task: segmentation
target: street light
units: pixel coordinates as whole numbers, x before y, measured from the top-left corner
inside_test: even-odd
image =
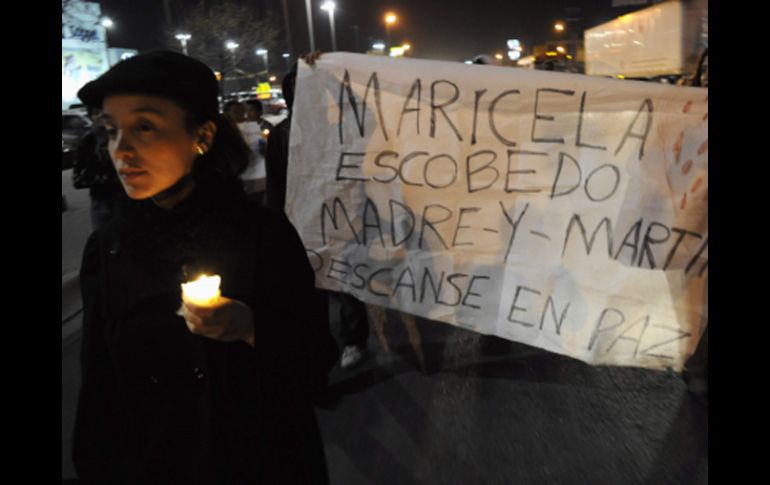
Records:
[[[390,45],[390,31],[391,25],[395,24],[397,20],[397,16],[393,13],[390,12],[385,15],[384,19],[386,26],[386,33],[387,47],[391,46]]]
[[[326,1],[320,8],[328,12],[331,30],[332,44],[332,51],[336,51],[336,41],[334,21],[334,14],[336,7],[335,2],[331,1]]]
[[[554,25],[554,29],[556,30],[557,34],[561,34],[565,32],[566,28],[565,23],[560,21]],[[558,46],[556,49],[558,53],[562,54],[566,53],[568,48],[566,48],[563,46]]]
[[[256,54],[262,57],[264,61],[265,65],[265,70],[266,76],[269,71],[268,58],[268,51],[265,49],[261,48],[256,50]]]
[[[109,44],[108,32],[114,25],[113,21],[110,18],[105,16],[100,19],[100,24],[105,30],[105,42],[108,46]]]
[[[236,66],[234,52],[239,46],[239,44],[233,41],[227,41],[225,45],[226,49],[230,51],[231,56],[231,60],[233,64],[233,68],[235,71],[235,64]],[[225,74],[226,72],[226,60],[223,59],[222,66],[222,82],[220,85],[220,93],[224,98],[224,85],[227,78]]]
[[[182,45],[184,55],[188,55],[187,48],[187,41],[191,39],[191,35],[189,34],[181,33],[176,35],[176,39],[179,40]]]

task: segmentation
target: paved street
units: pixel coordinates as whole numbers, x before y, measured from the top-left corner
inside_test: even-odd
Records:
[[[707,410],[686,394],[681,379],[674,374],[616,367],[599,368],[522,345],[461,330],[439,323],[418,321],[427,373],[421,372],[417,357],[397,318],[392,318],[385,327],[391,350],[390,355],[372,338],[375,358],[363,368],[351,373],[336,372],[332,389],[341,398],[335,409],[319,411],[333,483],[421,484],[502,483],[533,484],[581,484],[598,483],[629,484],[708,483]]]
[[[69,210],[62,212],[62,389],[62,478],[76,477],[70,459],[71,447],[70,445],[80,379],[79,353],[80,347],[80,296],[77,278],[82,252],[91,230],[88,190],[75,190],[71,184],[72,170],[64,170],[62,174],[62,194],[66,199]]]
[[[398,313],[373,310],[372,320],[381,323],[381,335],[372,327],[369,343],[370,359],[353,371],[334,370],[331,387],[317,411],[325,442],[332,484],[702,484],[708,483],[708,433],[707,408],[689,396],[679,375],[633,368],[593,367],[576,360],[443,324],[417,319],[404,322]],[[87,191],[73,191],[68,170],[62,173],[62,190],[71,209],[62,213],[62,267],[63,289],[62,324],[62,478],[75,477],[69,457],[71,435],[79,383],[80,316],[75,275],[90,228]],[[333,331],[337,334],[338,321],[332,321]]]

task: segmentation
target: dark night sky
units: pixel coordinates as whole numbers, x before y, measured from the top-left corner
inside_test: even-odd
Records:
[[[505,50],[505,40],[518,37],[527,47],[555,38],[552,27],[554,21],[565,18],[565,8],[580,8],[580,26],[587,28],[642,7],[612,7],[612,0],[337,0],[337,11],[335,16],[338,50],[356,52],[353,24],[359,27],[359,46],[362,51],[375,40],[385,40],[384,13],[390,9],[399,16],[399,23],[391,31],[392,43],[409,41],[414,48],[413,57],[455,61]],[[162,0],[102,0],[103,13],[112,17],[117,26],[109,35],[110,46],[144,50],[163,47],[164,12]],[[287,0],[295,49],[300,53],[309,51],[307,24],[305,17],[305,0]],[[328,15],[320,9],[321,0],[312,0],[316,48],[325,51],[331,50]],[[282,15],[282,0],[240,0],[245,8],[255,8],[260,11],[267,7],[274,9],[277,14]],[[175,21],[182,21],[186,10],[198,0],[169,0]]]

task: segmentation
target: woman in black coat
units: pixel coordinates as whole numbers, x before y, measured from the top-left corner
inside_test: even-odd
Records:
[[[87,105],[102,107],[109,138],[109,152],[126,194],[113,221],[89,238],[80,271],[84,308],[81,388],[75,431],[73,460],[82,484],[177,484],[328,483],[323,447],[311,400],[324,386],[338,352],[328,329],[328,315],[324,300],[314,288],[314,275],[298,235],[284,214],[261,208],[247,199],[236,176],[248,163],[248,148],[237,133],[217,112],[217,82],[210,68],[182,54],[158,51],[124,60],[78,93]],[[182,302],[181,285],[203,273],[221,275],[221,298],[211,307]]]

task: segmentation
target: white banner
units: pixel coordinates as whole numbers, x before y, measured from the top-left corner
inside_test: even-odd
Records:
[[[286,210],[306,245],[319,287],[347,292],[367,302],[535,346],[592,363],[681,370],[707,323],[708,210],[707,90],[501,67],[335,53],[325,54],[312,69],[300,63],[291,131]]]

